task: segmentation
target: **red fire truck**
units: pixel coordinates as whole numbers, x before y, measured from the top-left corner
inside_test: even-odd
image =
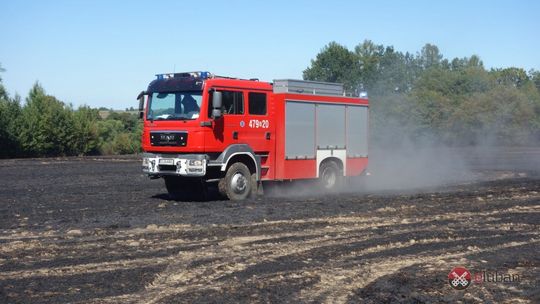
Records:
[[[286,181],[302,179],[318,179],[318,186],[328,190],[337,189],[345,177],[361,175],[366,169],[368,162],[368,101],[366,96],[355,97],[345,95],[343,84],[284,79],[271,82],[216,76],[208,72],[190,72],[184,73],[159,74],[139,96],[139,110],[145,124],[142,137],[143,159],[143,172],[152,178],[163,178],[169,194],[175,198],[190,193],[204,193],[207,183],[217,183],[220,192],[232,200],[241,200],[257,192],[258,187],[266,181]]]

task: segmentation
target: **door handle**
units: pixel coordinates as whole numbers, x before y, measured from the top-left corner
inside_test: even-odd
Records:
[[[266,140],[270,140],[271,138],[271,133],[270,132],[266,132],[265,135]]]
[[[201,121],[200,124],[201,127],[212,127],[212,121]]]
[[[233,131],[233,134],[232,135],[233,139],[237,140],[238,138],[238,132],[237,131]]]

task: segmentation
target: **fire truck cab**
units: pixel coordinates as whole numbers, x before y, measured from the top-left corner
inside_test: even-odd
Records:
[[[279,181],[303,179],[319,179],[321,188],[333,190],[339,186],[344,177],[360,175],[366,170],[368,161],[368,98],[345,96],[342,84],[294,80],[276,80],[272,83],[259,81],[216,76],[208,72],[189,72],[183,73],[159,74],[139,96],[139,108],[144,124],[142,137],[143,159],[143,172],[152,178],[163,178],[169,194],[173,197],[205,192],[207,182],[216,182],[221,193],[232,200],[241,200],[255,194],[263,181]]]

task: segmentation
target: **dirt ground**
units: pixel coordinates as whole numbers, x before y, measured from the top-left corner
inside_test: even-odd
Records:
[[[224,201],[186,202],[169,200],[161,180],[150,180],[141,174],[138,157],[0,160],[0,303],[382,303],[540,303],[540,149],[508,150],[488,158],[472,153],[467,161],[475,178],[441,185],[403,190],[382,189],[330,195],[308,194],[293,196],[290,190],[284,194],[238,202]],[[448,274],[455,266],[462,266],[474,273],[481,272],[518,275],[519,281],[474,283],[465,290],[454,290],[449,285]]]

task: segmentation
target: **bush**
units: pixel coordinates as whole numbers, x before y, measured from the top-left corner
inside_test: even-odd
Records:
[[[99,145],[101,154],[110,154],[114,155],[119,154],[129,154],[141,152],[140,138],[142,131],[142,123],[137,120],[136,115],[132,114],[127,114],[132,117],[117,120],[119,116],[111,115],[105,120],[98,121]],[[134,123],[126,123],[126,121],[132,121],[134,116],[135,118]]]
[[[46,94],[42,87],[36,83],[30,92],[25,105],[21,112],[21,129],[19,134],[19,138],[24,154],[31,156],[45,156],[72,155],[77,152],[74,143],[76,139],[76,133],[72,109],[66,106],[54,97]]]
[[[138,115],[131,113],[120,113],[112,112],[106,120],[100,118],[98,109],[93,109],[87,106],[82,106],[75,110],[70,106],[45,93],[44,89],[37,82],[30,91],[24,107],[20,107],[20,99],[17,95],[13,100],[8,97],[0,81],[0,141],[2,145],[0,152],[0,157],[43,156],[87,155],[104,154],[127,154],[140,152],[140,138],[142,131],[142,124],[138,119]]]
[[[93,109],[87,106],[82,106],[76,111],[74,113],[73,117],[76,136],[75,137],[74,146],[77,153],[86,155],[91,154],[99,154],[99,133],[98,126],[99,112],[97,109]]]

